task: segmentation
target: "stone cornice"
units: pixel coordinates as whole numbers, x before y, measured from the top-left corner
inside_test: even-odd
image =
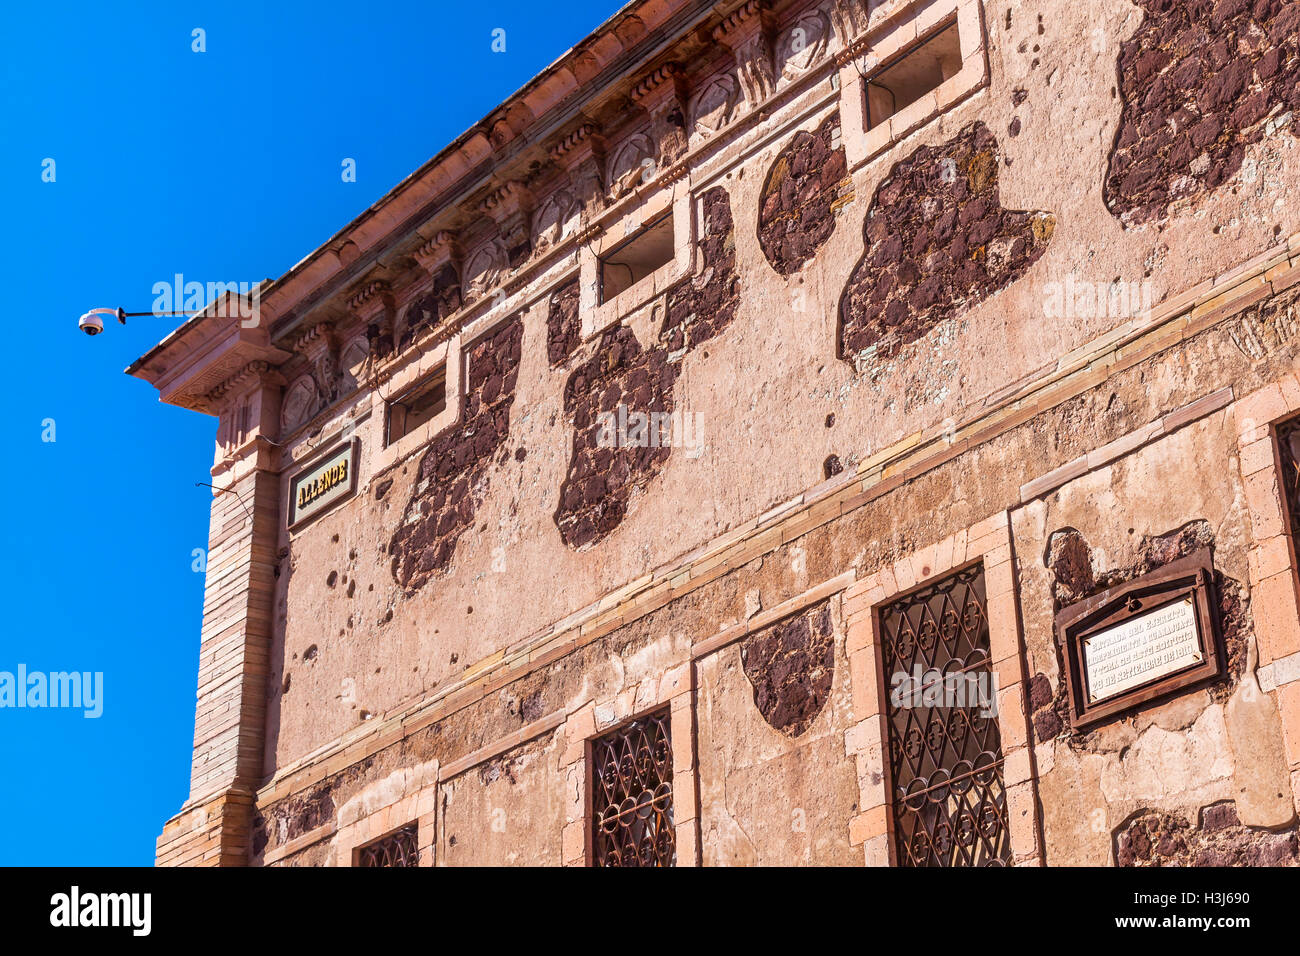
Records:
[[[364,321],[370,321],[387,307],[393,304],[393,291],[390,283],[384,279],[373,279],[362,284],[348,296],[347,305],[350,311]]]
[[[603,139],[599,134],[599,128],[596,124],[587,122],[560,138],[552,147],[549,154],[552,160],[563,166],[575,156],[581,154],[589,154],[592,150],[603,147]]]
[[[422,269],[431,274],[441,268],[443,264],[459,257],[461,253],[456,235],[452,232],[447,230],[442,230],[425,242],[412,254]]]
[[[284,383],[284,378],[265,360],[255,360],[245,365],[237,372],[224,380],[204,395],[205,402],[211,407],[219,405],[224,399],[256,382],[263,385],[272,384],[278,385]]]
[[[652,112],[663,106],[666,100],[671,97],[681,98],[679,89],[683,76],[683,71],[678,64],[670,62],[661,65],[648,73],[634,84],[630,93],[630,99],[636,105]]]
[[[730,46],[735,42],[738,36],[748,36],[762,27],[762,17],[771,9],[768,0],[749,0],[723,19],[721,23],[713,29],[712,34],[714,41]]]
[[[481,211],[500,223],[530,209],[533,202],[532,192],[521,183],[516,181],[509,181],[492,191],[480,204]]]

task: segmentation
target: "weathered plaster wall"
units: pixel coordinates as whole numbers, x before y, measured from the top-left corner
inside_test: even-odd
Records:
[[[562,740],[552,734],[491,759],[442,785],[441,792],[438,854],[445,865],[557,866],[562,863],[559,838],[563,827],[564,777],[555,771]]]
[[[699,661],[697,697],[702,859],[705,865],[853,865],[860,862],[860,853],[849,846],[845,822],[856,810],[858,787],[854,762],[844,753],[843,730],[852,716],[842,624],[837,624],[829,601],[772,627]],[[755,658],[755,648],[776,652],[775,643],[786,651]],[[783,699],[774,709],[769,694]],[[767,714],[754,701],[762,695]]]

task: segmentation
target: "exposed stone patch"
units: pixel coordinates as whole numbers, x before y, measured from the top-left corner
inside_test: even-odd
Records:
[[[728,194],[721,186],[707,190],[700,198],[703,209],[700,238],[696,241],[700,267],[693,276],[679,281],[667,294],[667,313],[659,335],[660,341],[671,350],[691,349],[723,331],[735,317],[740,299],[739,279],[736,271],[734,226]]]
[[[1064,722],[1057,710],[1049,678],[1040,672],[1031,679],[1029,686],[1029,709],[1036,742],[1042,742],[1053,739],[1060,734],[1064,726]]]
[[[787,736],[797,737],[805,733],[828,699],[834,674],[834,646],[829,603],[824,601],[797,615],[758,631],[746,638],[740,649],[744,672],[754,689],[755,704],[767,723]]]
[[[1230,320],[1229,333],[1233,342],[1245,357],[1253,362],[1259,362],[1280,352],[1295,340],[1300,330],[1300,286],[1294,286],[1252,306]]]
[[[273,806],[268,816],[259,813],[253,821],[253,854],[261,854],[268,844],[280,846],[329,822],[334,817],[333,781],[329,781],[308,792],[292,796]]]
[[[461,308],[462,301],[459,277],[451,264],[445,264],[434,278],[432,286],[411,304],[406,313],[405,324],[398,345],[399,352],[405,350],[412,342],[426,331],[435,327],[443,320]]]
[[[602,540],[622,522],[633,492],[646,486],[667,461],[670,451],[667,418],[674,409],[672,390],[680,371],[681,356],[720,333],[733,321],[739,304],[739,281],[735,266],[735,236],[728,194],[722,186],[703,193],[702,233],[697,243],[699,271],[675,284],[667,293],[667,313],[659,333],[659,344],[644,349],[630,328],[621,325],[603,332],[593,356],[571,373],[565,388],[565,414],[573,419],[573,450],[554,520],[569,547],[580,548]],[[621,429],[626,421],[627,434],[610,435],[602,412],[614,416]],[[661,416],[658,429],[652,416]]]
[[[1113,835],[1116,864],[1126,867],[1201,866],[1292,866],[1298,863],[1296,826],[1278,832],[1241,825],[1233,801],[1225,801],[1201,808],[1199,827],[1192,827],[1186,819],[1178,815],[1148,810],[1140,811],[1115,830]]]
[[[777,156],[769,170],[760,197],[758,240],[767,260],[779,275],[791,275],[812,259],[834,232],[837,210],[853,198],[852,178],[847,175],[846,153],[840,142],[840,117],[834,112],[814,132],[800,131]]]
[[[421,588],[431,577],[448,569],[458,539],[473,523],[475,510],[485,491],[487,466],[507,438],[521,353],[522,321],[517,317],[471,347],[466,359],[467,388],[461,403],[459,423],[433,441],[420,460],[418,476],[400,524],[389,542],[394,580],[409,593]]]
[[[1049,536],[1044,561],[1050,575],[1054,612],[1151,572],[1215,543],[1213,531],[1207,520],[1195,520],[1167,534],[1143,538],[1138,547],[1136,560],[1123,567],[1101,570],[1084,536],[1074,528],[1059,529]],[[1213,701],[1222,703],[1230,697],[1244,670],[1250,629],[1248,611],[1240,583],[1215,569],[1214,586],[1220,625],[1226,655],[1225,668],[1227,680],[1220,679],[1206,687]],[[1064,679],[1058,681],[1058,687],[1049,705],[1043,701],[1045,676],[1040,674],[1031,681],[1031,710],[1036,739],[1040,742],[1054,737],[1069,725],[1069,707]],[[1087,732],[1069,738],[1072,745],[1086,741],[1091,733]],[[1064,670],[1065,662],[1057,634],[1058,665]]]
[[[560,503],[554,518],[565,544],[577,549],[606,537],[622,520],[634,490],[644,487],[664,465],[671,450],[665,443],[649,441],[649,428],[643,430],[645,441],[629,434],[626,442],[612,440],[601,414],[606,412],[617,420],[620,405],[630,412],[673,412],[672,388],[680,367],[669,362],[665,348],[643,349],[630,328],[622,325],[605,331],[592,358],[573,371],[565,387],[565,414],[572,419],[574,431],[573,448],[569,468],[560,490]]]
[[[1106,206],[1128,226],[1166,217],[1175,203],[1197,199],[1220,186],[1240,169],[1247,146],[1260,141],[1268,116],[1300,107],[1300,88],[1294,80],[1300,65],[1300,3],[1295,0],[1136,0],[1146,13],[1136,34],[1122,45],[1118,61],[1119,85],[1123,108],[1104,186]]]
[[[1050,213],[1014,211],[1002,208],[998,184],[1000,151],[997,139],[983,122],[975,122],[945,144],[922,147],[894,166],[875,192],[864,223],[866,250],[851,274],[840,302],[838,355],[855,366],[868,348],[881,357],[893,356],[898,349],[926,335],[941,322],[989,297],[1021,277],[1044,252],[1055,228],[1055,218]]]
[[[576,277],[552,293],[549,303],[547,323],[548,333],[547,342],[549,364],[555,366],[561,364],[573,354],[581,344],[581,320],[579,310],[579,281]]]

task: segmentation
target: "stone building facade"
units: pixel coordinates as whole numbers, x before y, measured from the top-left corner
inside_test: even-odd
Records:
[[[190,320],[131,367],[169,402],[218,419],[190,797],[157,840],[161,865],[753,864],[1294,864],[1300,781],[1300,610],[1297,599],[1300,378],[1300,159],[1293,116],[1300,99],[1300,0],[745,0],[635,0],[287,274],[262,286],[255,320],[224,319],[216,307]]]

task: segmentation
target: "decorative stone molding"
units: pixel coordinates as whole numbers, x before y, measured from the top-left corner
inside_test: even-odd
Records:
[[[303,355],[309,361],[322,401],[326,404],[332,403],[339,396],[339,368],[338,355],[339,341],[331,324],[327,322],[320,322],[298,335],[293,344],[293,350]]]
[[[573,192],[565,188],[561,188],[550,194],[539,207],[533,221],[533,234],[532,244],[535,251],[541,252],[559,243],[569,232],[569,223],[578,208]]]
[[[391,308],[394,302],[390,283],[383,279],[374,279],[358,287],[347,299],[347,307],[362,321],[371,322],[387,308]]]
[[[731,75],[725,74],[716,77],[706,84],[699,94],[692,101],[691,112],[693,133],[705,138],[709,137],[718,132],[732,120],[737,100],[736,82]]]
[[[587,122],[582,124],[561,138],[550,150],[550,158],[557,163],[567,165],[571,160],[571,155],[580,153],[585,146],[588,150],[601,141],[599,134],[599,128],[596,124]]]
[[[299,377],[287,391],[282,405],[280,422],[281,434],[287,434],[292,431],[299,425],[311,419],[321,407],[322,397],[318,384],[313,375],[308,372]]]
[[[459,259],[460,252],[455,233],[442,229],[432,238],[423,243],[414,253],[414,257],[422,269],[431,275],[435,274],[446,263]]]
[[[617,200],[654,176],[658,168],[655,158],[655,147],[650,135],[645,132],[638,132],[629,136],[616,147],[609,160],[607,178],[611,198]]]
[[[366,325],[372,356],[381,357],[391,354],[394,347],[394,332],[396,305],[390,282],[383,279],[374,279],[359,286],[347,299],[347,306],[357,318]]]
[[[502,239],[494,237],[482,243],[472,251],[466,260],[464,272],[464,282],[467,299],[472,300],[476,299],[498,284],[509,265],[507,249]]]
[[[669,166],[686,152],[685,117],[684,105],[689,98],[682,69],[675,63],[670,62],[657,67],[635,84],[630,94],[633,104],[645,110],[651,118],[649,136],[657,147],[659,168]],[[620,185],[611,181],[616,188]]]
[[[567,170],[573,190],[573,194],[586,213],[593,213],[604,201],[606,179],[602,174],[605,160],[605,143],[599,132],[599,127],[592,123],[584,123],[564,136],[550,151],[551,160]]]
[[[257,382],[263,384],[283,384],[283,377],[265,361],[257,360],[247,364],[207,393],[204,398],[209,407],[217,405],[221,400],[237,394]]]
[[[831,18],[823,9],[815,8],[805,12],[787,29],[780,34],[775,45],[778,82],[793,80],[807,72],[826,56],[833,31]],[[851,10],[842,10],[845,33],[840,33],[846,46],[856,31]],[[837,10],[849,4],[834,4],[833,9]]]
[[[528,188],[515,180],[505,183],[488,195],[480,205],[481,210],[498,224],[500,238],[506,252],[507,261],[510,267],[518,267],[532,252],[531,242],[530,219],[535,197]]]
[[[740,84],[744,94],[746,111],[753,110],[775,90],[772,50],[772,23],[768,0],[749,0],[725,18],[712,32],[713,39],[731,50],[736,61]]]
[[[829,4],[829,18],[841,49],[848,49],[854,42],[859,33],[866,27],[868,16],[862,5],[861,0],[832,0]]]

